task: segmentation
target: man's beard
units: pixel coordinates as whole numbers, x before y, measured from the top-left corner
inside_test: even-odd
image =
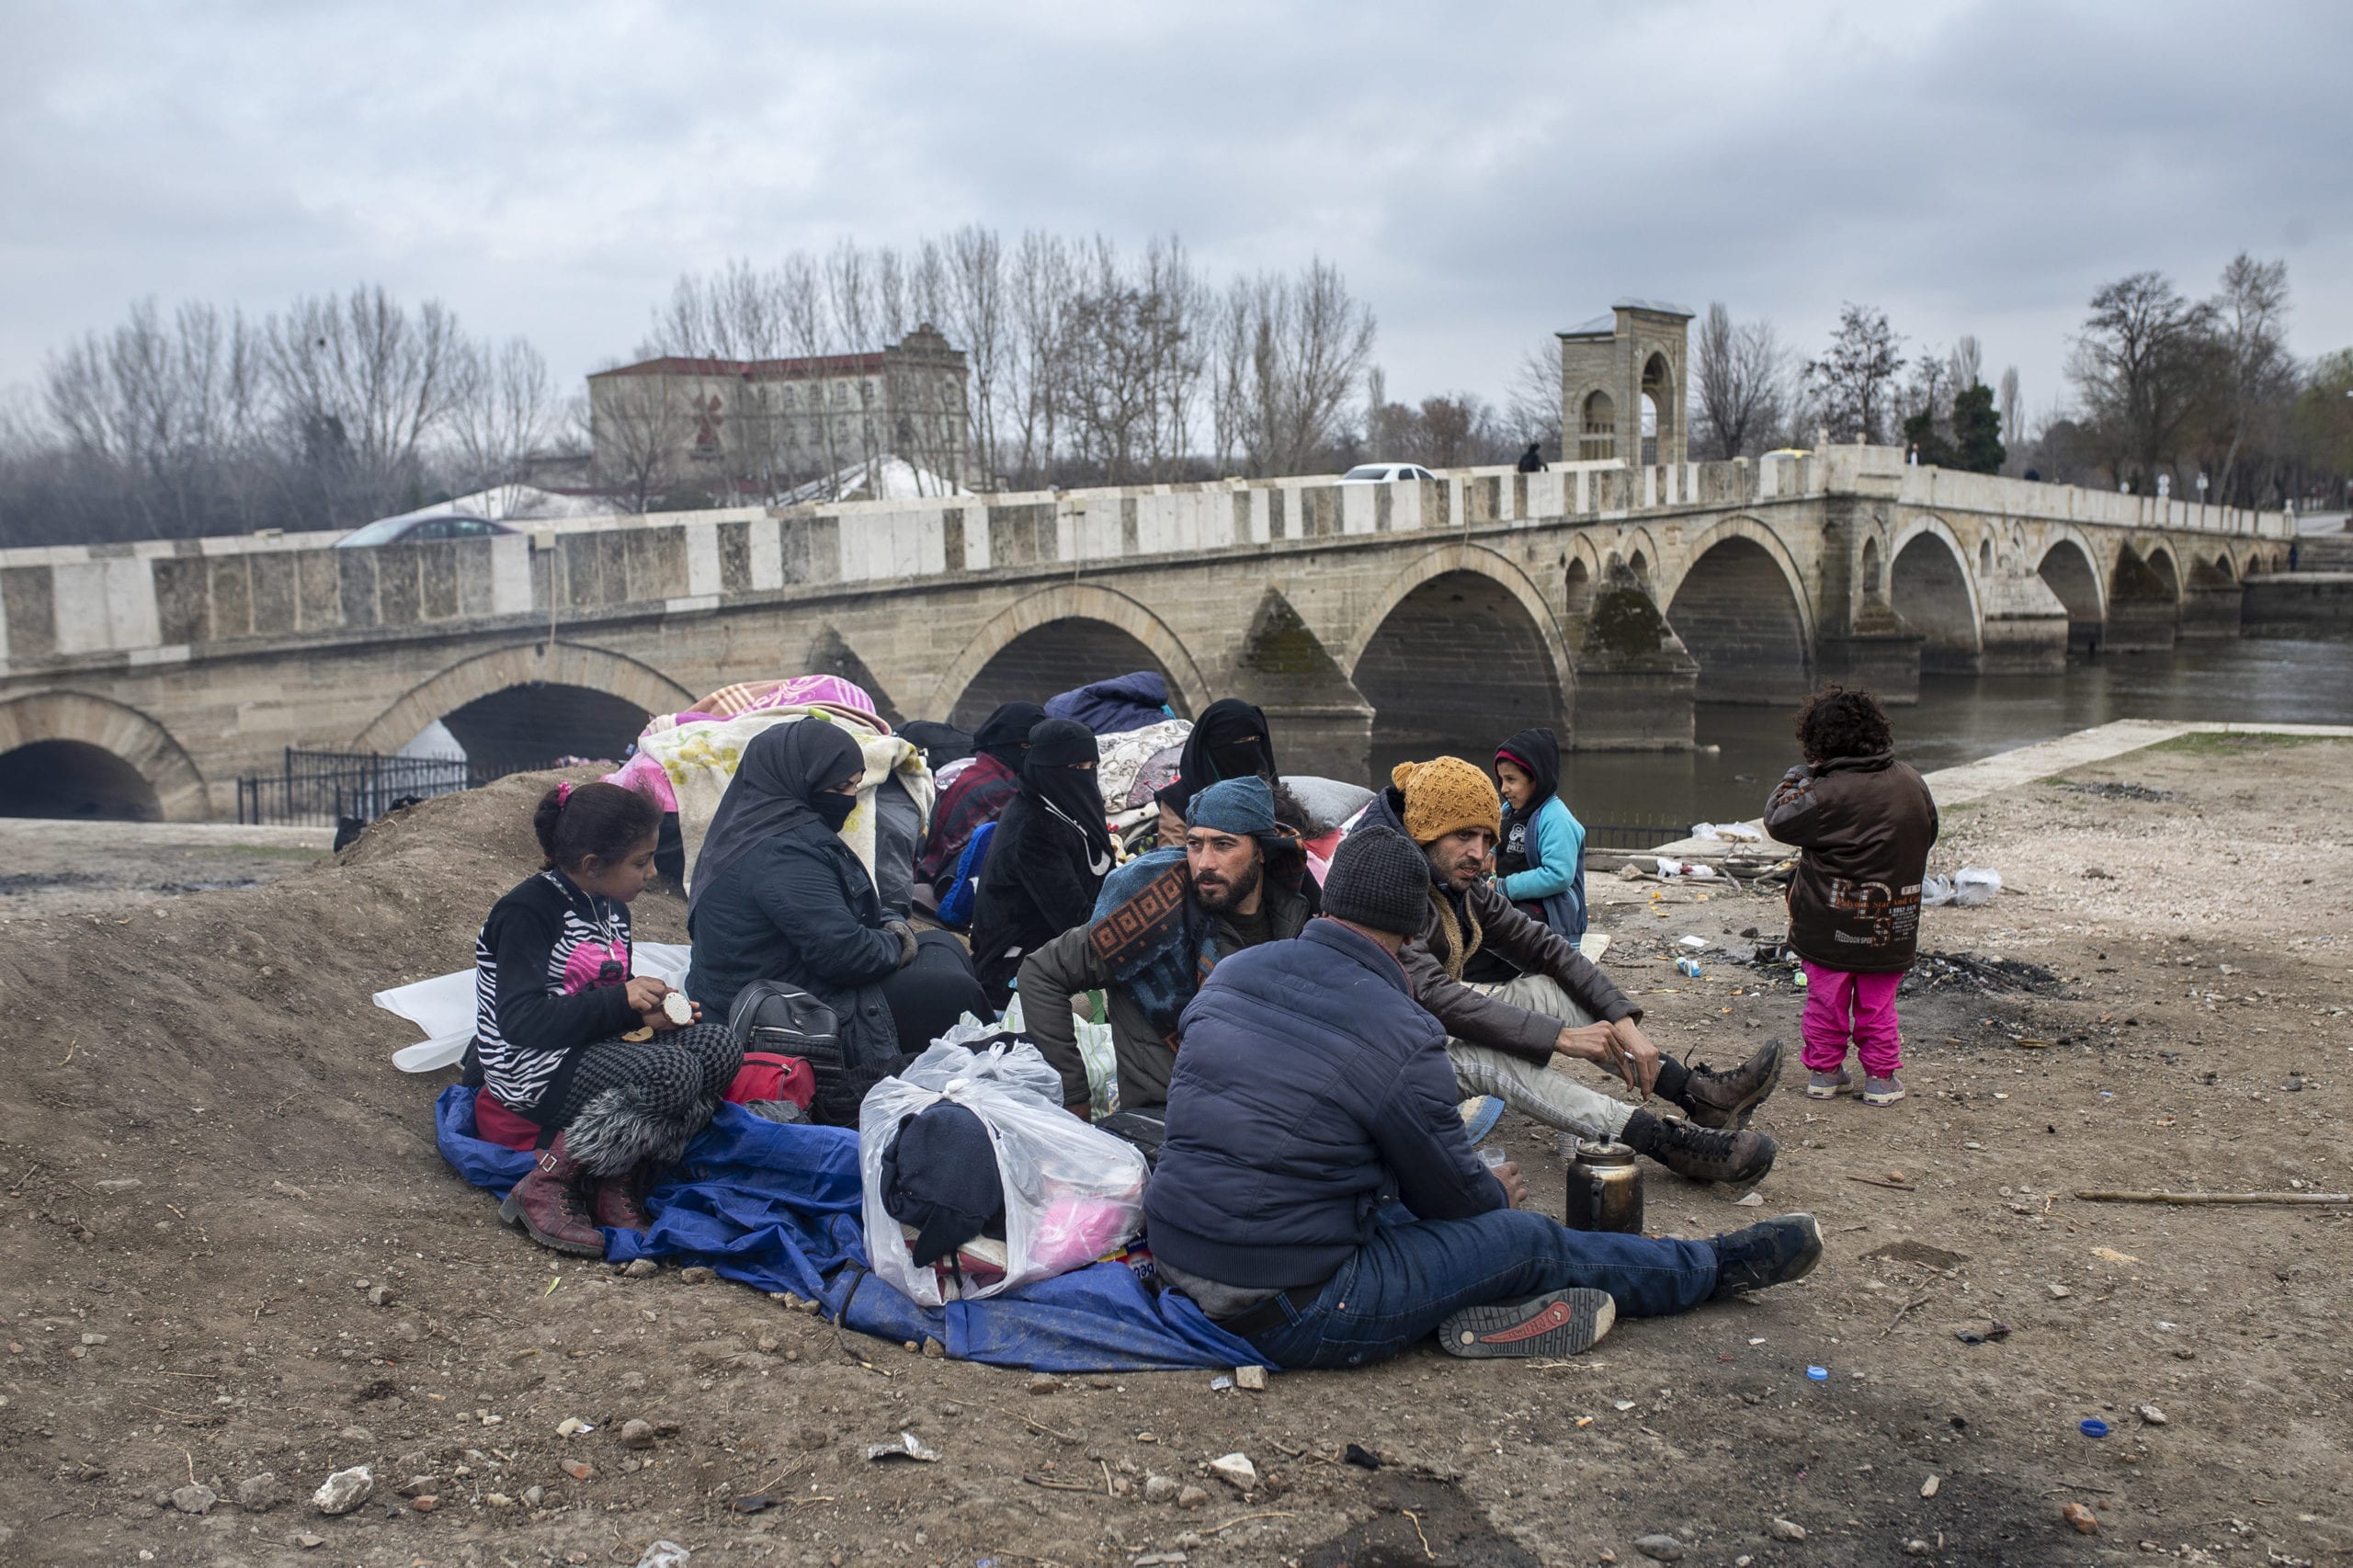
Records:
[[[1262,866],[1255,861],[1231,884],[1212,889],[1205,888],[1197,877],[1194,886],[1196,898],[1205,911],[1213,914],[1222,914],[1234,908],[1258,889],[1262,879]]]

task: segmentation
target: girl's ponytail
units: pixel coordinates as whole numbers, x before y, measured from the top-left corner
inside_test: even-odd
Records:
[[[592,856],[606,867],[618,863],[660,827],[661,808],[649,797],[629,789],[598,781],[577,786],[566,780],[548,790],[534,809],[533,829],[548,868],[574,870]]]

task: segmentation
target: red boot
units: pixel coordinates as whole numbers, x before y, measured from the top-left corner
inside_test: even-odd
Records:
[[[651,1166],[642,1163],[621,1176],[598,1178],[595,1187],[594,1221],[600,1227],[643,1233],[653,1221],[643,1199],[652,1183]]]
[[[500,1210],[502,1221],[519,1223],[537,1242],[554,1250],[600,1258],[605,1255],[605,1244],[582,1189],[584,1174],[567,1149],[564,1135],[560,1131],[551,1144],[538,1153],[532,1170],[510,1190]]]

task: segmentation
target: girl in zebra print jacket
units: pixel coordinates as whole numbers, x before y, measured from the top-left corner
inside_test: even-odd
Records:
[[[658,1167],[674,1163],[724,1095],[741,1062],[725,1028],[656,978],[631,975],[629,904],[651,881],[659,809],[651,799],[616,785],[559,785],[540,800],[533,824],[547,863],[494,904],[477,938],[477,1025],[467,1077],[498,1104],[543,1129],[535,1168],[506,1196],[501,1215],[557,1250],[603,1256],[603,1228],[645,1229],[644,1193]]]

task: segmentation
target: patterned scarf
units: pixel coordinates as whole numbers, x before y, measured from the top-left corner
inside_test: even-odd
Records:
[[[1154,1029],[1175,1050],[1182,1012],[1217,961],[1211,924],[1192,908],[1186,853],[1180,846],[1152,850],[1115,870],[1103,885],[1089,928],[1088,945],[1114,981],[1135,997]]]

